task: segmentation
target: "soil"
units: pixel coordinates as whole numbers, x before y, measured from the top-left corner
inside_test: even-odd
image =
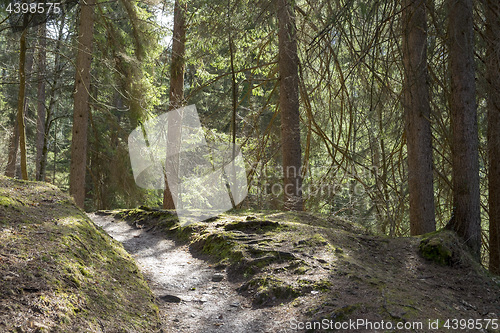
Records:
[[[500,282],[470,257],[461,241],[452,232],[442,231],[418,237],[393,239],[369,233],[352,221],[306,213],[267,211],[232,211],[201,223],[181,227],[174,212],[146,208],[109,211],[91,215],[95,223],[65,194],[47,184],[21,181],[0,177],[0,332],[81,332],[116,333],[197,332],[443,332],[499,332]],[[416,325],[421,325],[395,330],[396,325]],[[353,322],[361,325],[338,327]]]
[[[96,224],[100,226],[111,236],[122,243],[125,249],[133,256],[148,282],[151,289],[157,297],[161,315],[163,326],[165,332],[204,332],[208,333],[263,332],[277,332],[278,327],[285,327],[287,322],[294,317],[300,316],[300,311],[291,311],[283,306],[268,308],[253,308],[251,299],[236,292],[240,284],[227,281],[227,275],[224,269],[192,255],[187,244],[177,244],[173,239],[167,239],[159,232],[149,232],[144,228],[138,228],[127,223],[109,216],[100,216],[92,213],[90,216]]]
[[[75,207],[73,200],[53,186],[42,183],[20,181],[0,176],[0,332],[5,333],[53,332],[62,333],[94,332],[99,333],[153,333],[161,331],[158,310],[151,292],[133,260],[118,242],[96,228],[83,211]]]
[[[158,300],[164,331],[174,332],[396,332],[390,326],[380,329],[364,326],[348,329],[335,329],[334,323],[362,320],[374,323],[388,322],[392,324],[421,322],[423,326],[397,332],[429,332],[429,323],[439,320],[439,332],[500,332],[493,323],[497,322],[500,311],[500,286],[497,279],[491,276],[470,258],[456,237],[443,232],[428,236],[434,239],[408,238],[391,239],[367,233],[352,223],[338,219],[330,220],[304,213],[260,212],[231,212],[206,222],[184,228],[177,226],[172,212],[144,209],[104,212],[107,216],[92,215],[94,221],[125,246],[141,268]],[[420,243],[437,243],[450,260],[446,259],[447,265],[438,264],[423,258],[419,250]],[[461,330],[446,327],[448,319],[477,320],[484,325],[481,329],[466,327]],[[124,217],[128,222],[113,217]],[[435,258],[437,262],[443,262],[442,258]]]

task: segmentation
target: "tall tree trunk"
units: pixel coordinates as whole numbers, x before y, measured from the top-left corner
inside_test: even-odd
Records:
[[[500,42],[499,38],[500,34],[500,4],[495,0],[486,0],[486,36],[487,50],[486,67],[488,90],[487,98],[488,116],[488,146],[489,168],[488,172],[489,194],[489,232],[490,236],[489,243],[489,269],[492,273],[500,275]]]
[[[19,146],[19,128],[17,119],[18,119],[16,114],[16,117],[12,134],[10,138],[9,147],[8,160],[5,172],[5,175],[9,177],[15,177],[16,169],[17,157],[17,153]]]
[[[410,204],[410,235],[418,235],[435,231],[435,223],[432,156],[432,139],[430,121],[430,108],[428,86],[427,59],[427,47],[426,0],[405,0],[402,5],[403,9],[403,42],[402,40],[404,70],[403,105],[405,112],[405,123],[408,157],[408,181]]]
[[[454,215],[447,226],[456,231],[459,236],[463,238],[475,257],[479,260],[481,244],[480,203],[479,180],[478,145],[477,108],[475,98],[476,91],[475,82],[473,19],[473,0],[449,0],[449,20],[448,24],[449,54],[451,81],[451,103],[452,145],[452,154]]]
[[[295,18],[294,9],[292,0],[277,0],[277,13],[279,28],[278,32],[279,48],[280,103],[281,119],[282,161],[284,176],[284,210],[299,210],[303,209],[302,188],[301,161],[300,124],[298,89],[298,61]]]
[[[186,26],[185,17],[186,5],[182,0],[176,0],[174,6],[174,17],[173,38],[170,77],[169,111],[177,109],[183,106],[184,102],[184,80],[185,58]],[[178,202],[179,186],[178,171],[179,173],[179,166],[180,132],[180,120],[177,113],[172,113],[169,117],[167,135],[167,148],[170,156],[166,159],[165,172],[165,187],[163,199],[163,208],[168,209],[175,209],[175,202]],[[170,181],[167,181],[167,176]]]
[[[24,128],[24,118],[26,117],[28,106],[28,97],[26,94],[26,85],[30,79],[33,63],[33,52],[28,50],[26,44],[26,37],[24,34],[24,41],[22,41],[23,37],[22,35],[20,41],[20,47],[21,51],[20,54],[20,66],[21,64],[21,57],[24,57],[22,74],[24,83],[20,85],[19,93],[21,93],[21,86],[25,88],[22,93],[24,95],[23,100],[23,105],[18,102],[18,111],[22,105],[23,119],[23,124],[21,124]],[[20,136],[19,112],[16,111],[16,116],[12,136],[11,136],[9,145],[8,162],[6,168],[5,175],[11,177],[19,176],[17,170],[17,160],[20,141]],[[19,75],[21,84],[21,65]],[[21,43],[25,43],[23,47]]]
[[[85,183],[87,152],[87,133],[89,110],[90,74],[92,55],[92,48],[94,17],[94,10],[95,0],[83,0],[81,7],[78,35],[78,49],[76,63],[73,125],[72,136],[71,157],[70,172],[70,193],[74,198],[77,205],[82,208],[84,207],[85,191]]]
[[[26,180],[28,179],[27,168],[26,137],[25,132],[24,114],[25,108],[25,99],[26,77],[26,67],[25,69],[26,61],[26,40],[27,28],[25,28],[21,34],[20,43],[19,70],[19,90],[18,99],[17,122],[19,129],[19,140],[21,163],[21,169],[22,179]]]
[[[48,146],[48,141],[52,124],[55,121],[54,116],[54,111],[56,103],[56,95],[60,86],[60,78],[63,70],[61,64],[61,55],[60,51],[63,41],[65,22],[65,13],[61,18],[55,50],[54,68],[53,73],[53,78],[48,98],[49,102],[46,112],[44,123],[44,130],[42,152],[40,160],[40,172],[42,180],[45,178],[47,164]],[[54,145],[56,140],[54,135]],[[54,153],[55,155],[56,148],[54,148]]]
[[[46,24],[44,23],[39,26],[39,34],[38,38],[39,40],[38,69],[37,110],[37,127],[36,150],[36,180],[41,181],[45,178],[44,170],[42,161],[44,156],[43,152],[45,140],[45,124],[46,120],[45,97],[46,97],[45,90],[45,77],[46,55]]]

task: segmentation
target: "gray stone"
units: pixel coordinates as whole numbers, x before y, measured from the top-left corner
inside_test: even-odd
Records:
[[[223,280],[224,279],[224,275],[219,273],[215,273],[212,277],[211,281],[212,280],[214,282],[219,282]]]

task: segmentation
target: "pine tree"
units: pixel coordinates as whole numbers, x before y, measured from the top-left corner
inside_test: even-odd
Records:
[[[489,197],[489,269],[492,273],[500,275],[500,42],[499,38],[500,34],[500,6],[498,1],[490,0],[486,0],[486,32],[485,36],[487,45],[486,67],[487,77],[488,132],[488,148],[489,166],[488,173]]]
[[[405,112],[405,123],[408,158],[408,182],[410,202],[410,235],[418,235],[435,231],[435,225],[432,160],[432,138],[430,122],[430,106],[429,101],[426,45],[427,41],[426,4],[425,0],[404,0],[403,5],[403,43],[402,47],[404,68],[403,104]]]
[[[451,76],[451,98],[452,154],[454,215],[447,226],[460,235],[473,253],[479,260],[481,243],[480,204],[479,179],[478,144],[477,112],[474,58],[473,11],[473,0],[448,0],[448,6],[449,64]]]
[[[180,0],[176,0],[174,6],[174,20],[172,52],[170,75],[169,111],[179,108],[184,105],[184,77],[185,59],[186,27],[185,17],[186,13],[186,4]],[[179,188],[178,176],[179,168],[179,156],[178,152],[180,147],[180,128],[178,125],[181,119],[177,119],[177,113],[173,113],[169,117],[167,136],[167,147],[168,151],[171,156],[166,159],[165,172],[165,187],[163,199],[163,208],[168,209],[175,209]],[[170,181],[167,183],[167,176]]]
[[[301,159],[300,124],[298,86],[298,61],[295,19],[293,1],[289,0],[279,0],[277,3],[277,12],[279,28],[278,34],[279,46],[279,69],[280,83],[279,98],[281,117],[281,127],[282,161],[284,177],[283,187],[284,197],[284,208],[287,210],[295,210],[299,211],[303,210],[302,189]]]
[[[70,174],[70,193],[74,198],[77,205],[82,208],[84,207],[85,193],[85,182],[87,155],[87,131],[89,111],[90,72],[92,56],[92,49],[94,18],[94,10],[95,0],[87,0],[82,3],[79,21],[78,38],[78,47],[76,63],[73,125],[72,136],[71,157]]]

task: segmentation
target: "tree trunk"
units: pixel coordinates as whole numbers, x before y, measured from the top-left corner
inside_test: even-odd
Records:
[[[17,122],[19,129],[19,140],[21,163],[21,169],[22,179],[28,180],[27,167],[26,139],[24,118],[25,102],[26,74],[26,68],[25,70],[26,60],[26,40],[27,28],[25,28],[21,34],[20,43],[19,70],[19,83],[20,81],[18,99]]]
[[[45,104],[45,77],[46,55],[46,24],[44,23],[39,26],[39,37],[38,35],[39,42],[38,67],[38,76],[37,107],[37,127],[36,150],[36,180],[43,181],[45,177],[43,165],[42,161],[44,156],[45,130],[46,113]]]
[[[295,18],[294,9],[291,0],[278,0],[277,5],[277,13],[279,28],[278,34],[279,46],[280,103],[281,119],[282,162],[284,177],[284,210],[303,210],[302,189],[301,162],[300,124],[299,109],[298,86],[298,61]]]
[[[12,134],[10,138],[8,158],[5,174],[8,177],[15,177],[16,169],[17,157],[17,153],[19,146],[19,128],[17,118],[18,120],[17,115],[16,117]]]
[[[184,82],[186,27],[185,17],[186,5],[180,0],[176,0],[174,7],[174,23],[173,34],[172,55],[170,73],[169,111],[177,109],[183,106],[184,102]],[[163,199],[163,209],[175,209],[175,203],[177,202],[179,189],[179,181],[178,179],[180,139],[179,126],[180,118],[179,120],[176,113],[172,113],[169,117],[167,135],[167,147],[170,156],[166,159],[166,163],[164,172],[165,178],[165,187]],[[168,176],[170,182],[166,181]]]
[[[47,164],[48,146],[48,140],[50,133],[51,127],[54,121],[54,111],[56,103],[56,95],[59,89],[60,83],[60,78],[63,70],[61,66],[61,55],[60,51],[63,41],[65,22],[65,14],[61,18],[59,29],[58,36],[54,53],[55,53],[53,76],[53,78],[48,98],[49,102],[46,112],[44,123],[44,130],[42,152],[40,163],[40,172],[42,181],[45,177]],[[56,141],[54,135],[54,145]],[[54,155],[56,150],[54,146]]]
[[[428,87],[427,56],[426,44],[427,40],[426,7],[426,0],[405,0],[402,5],[403,9],[403,39],[402,43],[404,71],[403,100],[403,105],[405,113],[405,124],[408,158],[408,181],[410,204],[410,235],[419,235],[435,231],[435,221],[432,160],[432,139],[430,121],[430,108]]]
[[[486,0],[486,32],[485,36],[487,45],[486,70],[487,80],[488,134],[488,148],[489,166],[488,173],[489,195],[489,232],[490,236],[489,243],[489,269],[492,273],[500,275],[500,43],[499,39],[500,33],[500,6],[497,0]]]
[[[9,177],[13,177],[20,176],[17,171],[17,157],[20,141],[20,131],[19,133],[20,125],[18,119],[19,114],[20,113],[16,112],[16,116],[12,136],[11,136],[9,145],[8,162],[6,168],[5,175]],[[18,103],[18,111],[21,105],[22,105],[23,118],[23,122],[22,126],[24,127],[24,119],[25,119],[28,107],[28,98],[25,93],[26,89],[26,82],[29,82],[31,74],[33,63],[33,52],[28,52],[26,45],[26,38],[24,35],[24,46],[19,47],[22,49],[24,48],[24,52],[20,52],[20,58],[24,57],[22,74],[24,83],[21,85],[24,87],[23,98],[23,106],[21,103]],[[20,84],[21,82],[21,71],[20,72]],[[19,92],[21,94],[21,88]],[[20,44],[22,42],[20,39]],[[23,36],[20,37],[23,39]]]
[[[90,74],[92,55],[92,48],[94,17],[94,10],[95,0],[87,0],[82,2],[80,16],[78,35],[78,49],[76,63],[73,125],[72,136],[71,157],[70,172],[70,193],[79,207],[84,208],[85,190],[86,161],[87,154],[87,133],[89,110]]]
[[[448,227],[456,232],[466,243],[470,248],[474,256],[479,260],[481,243],[480,204],[478,150],[477,107],[475,99],[474,41],[473,28],[473,0],[449,0],[449,20],[448,24],[449,54],[451,81],[451,99],[452,153],[454,215],[450,221]]]

